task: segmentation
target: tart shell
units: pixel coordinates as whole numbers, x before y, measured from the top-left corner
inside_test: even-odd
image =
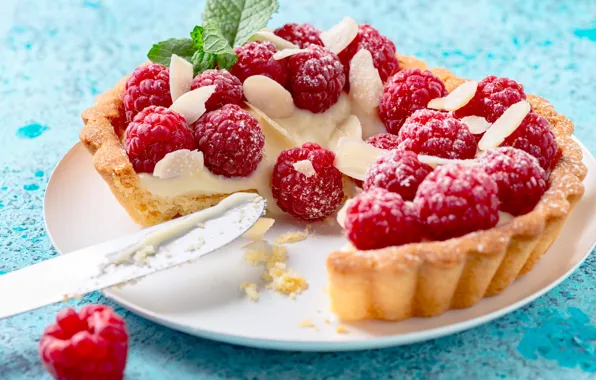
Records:
[[[582,182],[587,172],[579,145],[572,139],[573,125],[565,116],[558,114],[548,102],[538,96],[528,95],[528,99],[535,111],[549,120],[562,154],[560,159],[550,176],[550,187],[533,210],[527,214],[516,217],[501,226],[441,242],[426,242],[376,250],[361,251],[354,248],[332,252],[327,259],[327,267],[332,310],[340,319],[349,320],[378,319],[396,321],[414,317],[429,317],[439,315],[451,309],[467,308],[475,304],[484,297],[498,294],[509,286],[516,278],[529,272],[555,240],[569,215],[585,191]],[[443,81],[450,92],[465,81],[446,69],[429,69]],[[426,69],[426,64],[414,58],[400,56],[400,67]]]

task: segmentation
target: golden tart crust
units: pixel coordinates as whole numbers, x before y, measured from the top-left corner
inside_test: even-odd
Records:
[[[565,116],[558,114],[548,102],[538,96],[528,95],[528,99],[535,111],[549,120],[563,155],[551,174],[549,188],[533,211],[525,215],[516,217],[501,226],[441,242],[427,242],[367,251],[352,249],[332,252],[326,261],[330,285],[329,290],[332,309],[342,320],[380,319],[396,321],[414,317],[429,317],[439,315],[449,310],[470,307],[486,296],[494,295],[504,290],[518,277],[529,272],[557,237],[566,219],[585,191],[582,182],[587,172],[579,145],[572,139],[573,125]],[[450,92],[464,81],[446,69],[429,69],[443,81]],[[401,67],[426,69],[426,64],[416,58],[399,56]]]

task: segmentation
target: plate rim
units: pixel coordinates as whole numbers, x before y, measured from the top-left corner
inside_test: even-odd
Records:
[[[337,341],[317,340],[300,341],[294,340],[259,338],[236,335],[218,331],[192,327],[169,321],[156,313],[138,306],[107,290],[100,291],[105,297],[131,312],[155,323],[177,331],[209,340],[247,347],[285,351],[326,352],[355,351],[393,347],[417,343],[450,335],[465,331],[493,321],[530,303],[542,296],[563,282],[584,263],[596,247],[596,237],[588,251],[567,271],[551,283],[528,296],[507,306],[477,317],[468,320],[426,330],[366,339]],[[69,148],[65,155],[60,159],[54,168],[46,186],[47,190],[55,179],[56,170],[72,153],[82,143],[79,141]],[[47,223],[46,205],[48,201],[47,191],[44,191],[43,216],[44,226],[47,235],[54,248],[60,255],[64,254],[57,248]],[[589,159],[596,163],[596,159],[585,145],[574,136],[572,138],[579,144],[583,151],[588,153],[584,160]]]

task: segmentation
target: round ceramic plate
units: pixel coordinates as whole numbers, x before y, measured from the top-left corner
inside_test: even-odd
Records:
[[[517,280],[501,294],[484,299],[472,308],[451,311],[434,318],[415,318],[396,323],[373,321],[340,324],[329,311],[325,290],[326,282],[325,260],[329,252],[345,244],[339,228],[323,223],[314,226],[314,235],[303,241],[288,245],[288,265],[307,279],[310,288],[294,300],[264,289],[258,302],[248,300],[239,286],[245,281],[259,283],[262,268],[252,267],[243,260],[242,246],[247,242],[239,239],[218,252],[192,263],[157,273],[124,288],[105,290],[106,296],[135,313],[162,325],[194,335],[230,343],[256,347],[289,350],[331,351],[367,349],[414,343],[462,331],[493,320],[525,305],[559,284],[577,268],[592,250],[596,234],[596,219],[592,216],[596,203],[596,162],[584,147],[585,162],[589,169],[584,197],[567,222],[560,236],[532,272]],[[55,169],[45,194],[44,213],[48,234],[59,252],[65,253],[139,230],[120,206],[102,179],[93,168],[91,156],[80,143],[72,148]],[[266,237],[272,240],[283,232],[304,230],[304,226],[289,219],[277,221]],[[313,327],[299,327],[303,320],[312,320]],[[347,333],[339,334],[336,328],[345,326]]]

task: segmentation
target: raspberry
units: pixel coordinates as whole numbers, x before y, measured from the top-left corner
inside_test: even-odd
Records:
[[[322,41],[319,36],[321,32],[316,28],[309,24],[304,24],[288,23],[279,28],[274,30],[274,34],[302,48],[305,48],[312,44],[324,46]]]
[[[378,148],[383,149],[389,150],[396,149],[400,141],[397,135],[392,134],[388,133],[383,133],[372,136],[366,140],[366,144],[367,143]]]
[[[533,209],[547,189],[547,176],[545,170],[539,165],[538,160],[529,154],[521,150],[510,147],[502,147],[489,150],[480,160],[486,173],[494,179],[498,186],[501,204],[500,209],[516,216],[525,214]]]
[[[412,116],[407,119],[400,131],[398,136],[400,140],[399,149],[410,150],[417,153],[451,159],[469,159],[474,158],[477,148],[477,140],[475,136],[470,133],[468,127],[462,122],[446,113],[438,111],[424,109],[415,112]]]
[[[205,105],[208,112],[220,108],[226,104],[241,104],[243,95],[243,89],[241,81],[226,70],[217,70],[207,70],[197,75],[193,80],[191,86],[191,91],[202,87],[216,84],[215,91],[207,101]]]
[[[422,72],[417,69],[404,69],[389,79],[383,90],[379,106],[379,115],[385,126],[388,132],[395,134],[398,133],[405,120],[417,110],[426,108],[430,100],[448,95],[448,93],[443,82],[429,71]]]
[[[339,59],[335,54],[317,45],[310,45],[307,52],[296,54],[288,58],[289,84],[288,82],[289,89],[293,96],[294,102],[297,107],[302,109],[306,109],[314,113],[320,113],[325,111],[337,102],[341,94],[343,88],[346,82],[346,77],[344,73],[344,68]]]
[[[526,98],[523,88],[523,86],[512,80],[507,78],[498,78],[495,76],[488,76],[479,82],[475,95],[469,103],[454,112],[455,117],[460,118],[472,115],[481,116],[491,123],[495,122],[504,112],[508,107]]]
[[[204,164],[212,173],[229,177],[247,177],[256,169],[263,156],[263,150],[265,139],[264,135],[258,122],[251,114],[234,104],[228,104],[219,109],[205,114],[193,124],[195,139],[199,148],[204,153]]]
[[[109,307],[102,305],[87,305],[78,312],[71,308],[64,309],[58,313],[55,324],[48,326],[45,330],[39,344],[39,349],[42,362],[49,373],[56,379],[80,380],[91,379],[122,379],[127,360],[128,340],[128,334],[124,320]]]
[[[498,220],[498,211],[499,203],[497,183],[479,167],[454,164],[448,164],[435,169],[420,185],[414,200],[414,204],[420,220],[428,235],[435,240],[443,240],[460,236],[474,231],[488,229],[494,227]]]
[[[432,167],[419,161],[416,153],[410,151],[394,150],[378,158],[374,164],[370,166],[366,173],[364,184],[364,190],[368,190],[374,188],[383,188],[401,195],[404,200],[413,200],[419,185],[424,179],[433,169]]]
[[[361,193],[349,202],[346,211],[346,217],[344,223],[347,237],[355,247],[361,250],[377,249],[422,241],[423,234],[414,208],[403,200],[400,195],[381,188],[376,188]]]
[[[511,146],[524,151],[537,158],[541,167],[549,172],[556,164],[559,156],[557,143],[554,135],[550,128],[550,124],[547,119],[532,111],[531,111],[524,119],[519,127],[510,135],[505,140],[501,145],[504,146]]]
[[[135,115],[147,107],[153,105],[158,106],[169,107],[172,103],[169,85],[169,70],[164,66],[160,64],[148,64],[150,65],[137,67],[127,81],[122,99],[124,105],[127,121],[130,122],[134,119]]]
[[[399,63],[396,54],[396,47],[392,41],[378,32],[375,28],[367,24],[359,25],[359,30],[358,34],[352,42],[343,50],[338,55],[345,68],[346,76],[349,79],[349,73],[350,63],[354,55],[361,49],[367,49],[372,55],[374,65],[378,71],[382,81],[386,82],[388,78],[399,70]]]
[[[335,157],[334,153],[314,143],[305,143],[302,147],[285,150],[279,156],[273,170],[271,185],[273,196],[282,210],[297,218],[310,221],[319,220],[331,215],[337,208],[344,197],[342,179],[342,175],[337,168],[333,165]],[[309,160],[314,168],[314,174],[308,176],[297,170],[293,164],[305,160]]]
[[[143,172],[152,173],[156,164],[168,153],[182,149],[186,149],[193,150],[197,148],[191,131],[186,124],[185,118],[181,115],[173,111],[163,107],[155,106],[150,106],[137,114],[126,130],[125,135],[125,148],[129,158],[136,172],[139,173]]]
[[[257,75],[264,75],[269,77],[284,86],[286,85],[288,77],[285,60],[274,60],[273,55],[278,51],[272,43],[268,42],[249,42],[242,46],[235,48],[235,51],[238,56],[238,62],[231,68],[230,72],[242,82],[250,76]]]

